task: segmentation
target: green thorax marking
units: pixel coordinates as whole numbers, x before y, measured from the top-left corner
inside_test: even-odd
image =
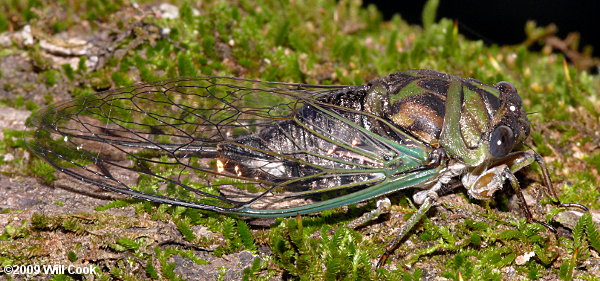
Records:
[[[489,158],[489,153],[488,133],[491,123],[493,112],[489,112],[481,94],[469,89],[463,81],[457,79],[450,82],[446,103],[446,114],[444,118],[444,123],[440,138],[440,144],[446,151],[450,157],[459,159],[463,162],[472,166],[479,165]]]

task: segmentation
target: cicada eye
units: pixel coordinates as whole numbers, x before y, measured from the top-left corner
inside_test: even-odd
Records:
[[[511,128],[506,126],[502,125],[496,128],[492,134],[490,141],[490,147],[491,145],[490,151],[491,155],[495,158],[500,158],[505,156],[512,151],[515,143],[515,139],[514,134]]]

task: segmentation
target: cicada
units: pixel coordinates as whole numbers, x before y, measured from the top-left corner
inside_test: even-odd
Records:
[[[380,262],[384,261],[404,235],[422,218],[442,191],[461,184],[472,198],[488,200],[507,183],[514,189],[520,206],[529,222],[534,220],[525,203],[515,172],[535,162],[539,163],[547,192],[557,205],[586,208],[580,205],[559,203],[542,157],[532,150],[512,151],[529,136],[530,126],[521,99],[513,85],[507,82],[500,82],[493,86],[474,80],[428,70],[410,70],[392,74],[359,86],[324,86],[260,81],[225,77],[182,78],[138,85],[88,96],[47,108],[30,117],[29,125],[35,129],[30,148],[58,170],[80,181],[129,196],[154,202],[251,217],[278,217],[312,213],[359,202],[409,188],[417,189],[412,199],[421,207],[406,224],[401,233],[388,247]]]

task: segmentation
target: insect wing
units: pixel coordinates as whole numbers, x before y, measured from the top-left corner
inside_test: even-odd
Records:
[[[386,122],[362,112],[321,102],[316,97],[325,96],[345,89],[337,86],[329,87],[267,82],[223,77],[199,77],[144,84],[89,96],[48,108],[32,116],[29,123],[35,130],[30,145],[33,151],[62,172],[84,182],[112,191],[155,202],[250,216],[282,216],[313,212],[365,200],[403,187],[415,185],[432,177],[435,172],[421,169],[428,150],[401,132],[395,133],[411,145],[403,145],[367,130],[372,122]]]

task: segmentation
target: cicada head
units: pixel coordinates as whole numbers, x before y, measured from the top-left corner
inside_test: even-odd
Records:
[[[502,158],[512,151],[515,145],[522,143],[528,136],[530,131],[529,124],[526,114],[523,108],[522,101],[516,89],[511,83],[503,81],[495,85],[499,92],[500,106],[496,112],[495,118],[489,134],[490,154],[495,158]]]

